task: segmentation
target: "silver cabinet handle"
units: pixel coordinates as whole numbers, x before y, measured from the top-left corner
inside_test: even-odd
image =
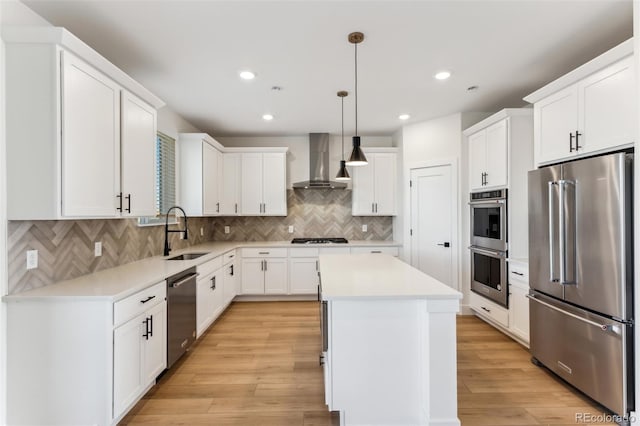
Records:
[[[382,253],[382,251],[380,250],[372,250],[369,252],[374,253]]]
[[[596,322],[572,313],[559,308],[549,303],[543,301],[527,293],[526,297],[530,299],[560,313],[568,316],[572,318],[596,327],[603,331],[611,331],[617,334],[621,334],[618,328],[614,326],[598,323]]]
[[[491,250],[489,249],[481,249],[477,247],[473,246],[469,246],[471,247],[468,247],[471,251],[490,256],[499,257],[505,257],[505,256],[504,252]]]
[[[268,255],[271,253],[269,252],[259,252],[259,254],[264,255]]]
[[[548,182],[548,203],[549,239],[549,266],[550,270],[549,277],[549,282],[558,282],[559,280],[555,275],[556,265],[555,260],[556,256],[555,249],[555,222],[556,218],[555,213],[555,206],[554,187],[559,184],[556,182]]]
[[[182,279],[176,282],[171,284],[171,287],[176,288],[187,282],[192,279],[195,278],[201,274],[199,273],[193,273]]]

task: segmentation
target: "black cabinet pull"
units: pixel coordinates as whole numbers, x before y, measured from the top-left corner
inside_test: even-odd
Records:
[[[150,296],[145,299],[146,300],[141,300],[140,303],[146,303],[151,300],[155,298],[156,296],[154,295],[152,296]]]
[[[149,334],[152,338],[153,334],[153,316],[152,314],[149,318]]]
[[[573,133],[570,133],[570,152],[573,152],[574,151],[573,144],[573,140],[574,136]]]
[[[482,307],[480,308],[489,313],[491,313],[491,310],[485,307]]]
[[[575,133],[575,150],[577,153],[578,149],[582,148],[579,144],[579,137],[583,135],[577,131]]]
[[[147,340],[149,340],[150,335],[149,326],[149,319],[148,317],[142,322],[145,326],[145,333],[141,336],[143,337]]]
[[[513,271],[512,272],[512,273],[520,276],[523,276],[524,274],[519,272]]]
[[[220,211],[220,204],[218,201],[216,204],[216,212],[219,213]]]
[[[230,265],[230,276],[233,276],[234,274],[234,265]]]
[[[118,210],[116,211],[122,212],[123,203],[122,202],[122,192],[115,196],[119,199],[119,207],[115,208]]]
[[[131,213],[131,194],[129,194],[124,198],[126,198],[128,202],[128,206],[126,210],[129,213]]]
[[[449,242],[446,242],[442,243],[437,243],[438,246],[442,246],[446,248],[450,247],[450,243]]]
[[[237,215],[238,211],[238,207],[236,202],[235,204],[235,212]]]
[[[216,276],[213,276],[211,279],[212,284],[210,288],[213,290],[217,289],[216,288]]]

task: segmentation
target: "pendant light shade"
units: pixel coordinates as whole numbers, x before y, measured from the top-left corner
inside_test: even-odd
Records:
[[[342,140],[342,150],[341,152],[342,156],[342,160],[340,162],[340,167],[338,173],[335,178],[336,180],[341,181],[347,181],[351,179],[349,174],[346,168],[346,162],[344,158],[344,99],[349,93],[345,91],[338,91],[337,96],[341,98],[341,118],[342,130],[341,134]]]
[[[364,34],[360,32],[354,32],[349,34],[348,39],[350,43],[354,44],[355,52],[355,136],[353,136],[352,141],[353,149],[350,158],[345,164],[351,166],[364,166],[368,164],[366,157],[360,146],[361,145],[360,138],[358,134],[358,79],[357,56],[357,47],[364,39]]]

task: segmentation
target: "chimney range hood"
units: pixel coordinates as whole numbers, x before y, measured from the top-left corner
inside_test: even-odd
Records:
[[[330,175],[330,164],[329,151],[330,139],[328,133],[309,133],[309,169],[310,177],[308,181],[296,182],[291,186],[295,189],[345,189],[348,185],[343,182],[331,181],[329,177]]]

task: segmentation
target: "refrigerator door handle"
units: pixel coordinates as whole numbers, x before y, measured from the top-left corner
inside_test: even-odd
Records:
[[[564,284],[566,280],[566,232],[565,197],[565,182],[561,180],[557,182],[559,190],[558,203],[558,208],[559,216],[558,214],[559,230],[559,252],[560,284]]]
[[[564,310],[541,300],[532,295],[528,294],[527,293],[526,297],[533,301],[534,301],[543,305],[550,309],[554,310],[575,319],[593,326],[596,327],[602,331],[609,331],[619,335],[621,331],[620,327],[595,322],[588,319]]]
[[[556,217],[555,212],[555,196],[554,198],[555,187],[558,186],[558,182],[552,181],[548,183],[548,210],[549,232],[549,282],[559,282],[559,278],[554,275],[557,267],[556,263],[555,236],[556,233],[555,226]]]
[[[575,284],[575,195],[575,183],[567,180],[558,180],[559,190],[559,215],[560,231],[559,240],[560,262],[560,285]],[[566,196],[570,192],[570,196]]]

